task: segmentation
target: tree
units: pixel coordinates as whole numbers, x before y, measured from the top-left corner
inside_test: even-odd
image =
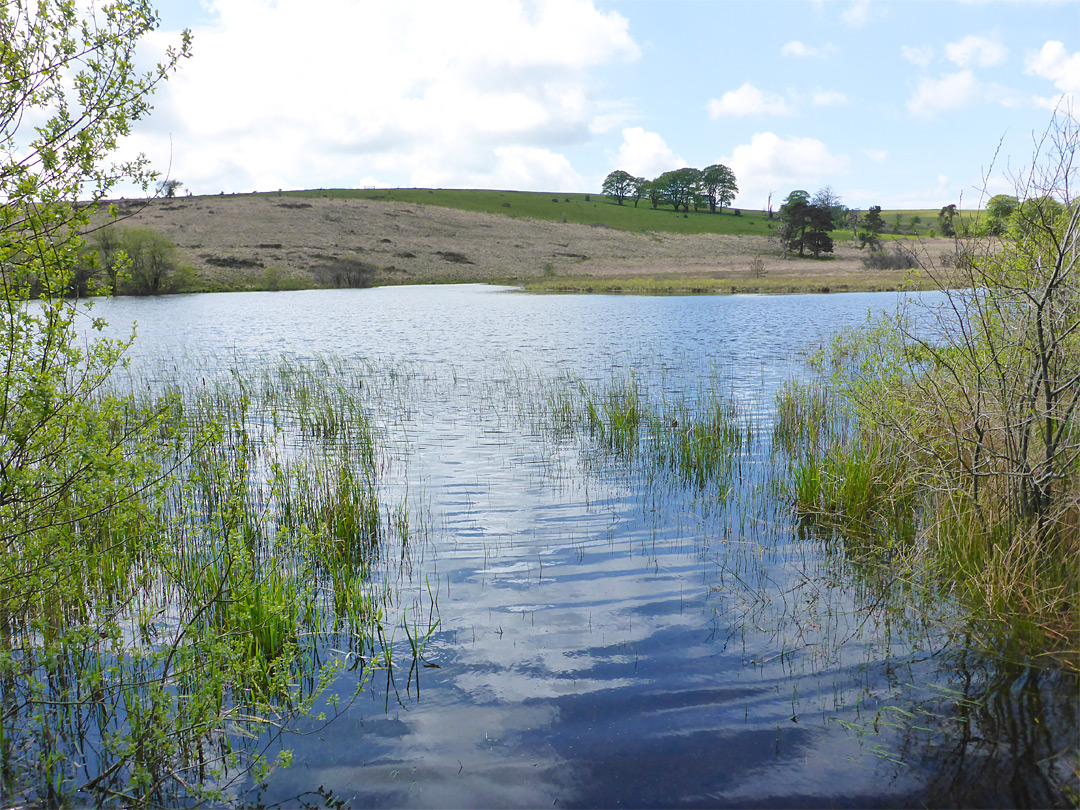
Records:
[[[649,184],[643,177],[634,177],[632,181],[631,194],[634,200],[634,207],[637,208],[640,200],[643,196],[647,196]]]
[[[776,235],[780,239],[783,258],[787,258],[788,251],[796,247],[803,255],[803,238],[807,224],[806,210],[809,204],[809,193],[803,190],[795,190],[790,193],[781,204],[779,211],[779,223],[776,227]]]
[[[178,657],[162,659],[156,675],[121,662],[142,653],[131,649],[109,597],[97,591],[111,561],[149,554],[155,538],[144,533],[149,514],[145,504],[157,469],[150,459],[160,454],[165,418],[158,411],[133,424],[130,400],[105,388],[125,344],[83,336],[82,319],[100,329],[82,304],[62,298],[71,287],[80,259],[81,235],[98,203],[122,182],[150,190],[159,178],[143,156],[115,164],[109,157],[134,124],[150,113],[150,95],[191,51],[189,33],[148,72],[136,70],[138,44],[157,27],[157,16],[143,0],[115,0],[88,8],[60,0],[5,0],[0,7],[0,291],[3,301],[0,356],[4,384],[0,400],[0,608],[4,649],[0,655],[3,794],[17,803],[36,789],[39,803],[52,806],[117,799],[146,764],[142,752],[169,749],[167,722],[144,721],[169,704]],[[117,710],[123,717],[104,722],[91,756],[78,749],[64,760],[66,733],[59,725],[61,703],[65,724]],[[53,700],[50,690],[69,677],[76,680],[65,700]],[[141,694],[125,691],[132,680],[146,687]],[[133,790],[143,795],[151,787],[141,781]],[[178,733],[195,715],[172,726]],[[177,722],[188,708],[175,708]]]
[[[119,250],[123,252],[123,257],[114,257],[114,263],[125,269],[123,291],[135,295],[156,295],[173,291],[184,282],[175,244],[163,235],[149,228],[137,227],[120,230]],[[110,275],[115,282],[118,278],[115,268]]]
[[[881,206],[870,206],[869,212],[862,219],[858,237],[860,249],[867,246],[874,252],[881,250],[882,246],[880,237],[886,225],[881,213]]]
[[[1052,195],[1038,195],[1021,201],[1010,217],[1008,229],[1008,236],[1015,241],[1022,241],[1030,238],[1032,234],[1052,227],[1053,223],[1066,212],[1067,208]]]
[[[1004,194],[993,195],[986,203],[987,222],[987,229],[990,235],[1001,235],[1006,232],[1009,220],[1013,213],[1019,206],[1019,202],[1015,196]]]
[[[705,168],[701,174],[700,181],[701,189],[709,204],[711,213],[716,213],[718,206],[721,210],[725,204],[730,204],[738,192],[735,175],[729,168],[721,164],[715,164]]]
[[[979,620],[1006,627],[1009,659],[1025,654],[1012,645],[1034,642],[1037,654],[1056,647],[1071,656],[1073,668],[1080,630],[1076,598],[1080,590],[1080,533],[1076,525],[1080,487],[1080,350],[1080,207],[1076,199],[1080,150],[1080,120],[1059,112],[1036,146],[1034,163],[1016,181],[1016,199],[1024,201],[1013,211],[1009,238],[962,241],[947,268],[922,260],[921,274],[941,295],[936,303],[906,298],[896,314],[885,319],[859,343],[848,339],[837,345],[844,357],[842,388],[855,407],[859,433],[887,465],[887,490],[913,492],[912,507],[920,539],[932,538],[933,566],[941,565],[939,581],[953,593],[983,602]],[[954,205],[941,210],[943,223],[955,216]]]
[[[804,245],[811,251],[813,258],[819,258],[822,253],[833,253],[834,244],[830,233],[833,228],[832,213],[829,208],[812,204],[809,207],[809,226],[804,236]]]
[[[956,235],[955,229],[953,223],[954,218],[958,215],[958,210],[956,204],[949,204],[942,207],[938,215],[939,221],[943,235],[947,237],[951,237]]]
[[[625,171],[617,170],[610,173],[603,182],[602,191],[604,194],[615,199],[618,205],[622,205],[624,199],[632,193],[633,189],[634,177]]]
[[[829,186],[825,186],[817,191],[811,201],[812,204],[829,212],[832,225],[831,229],[843,228],[846,223],[846,208],[843,204],[840,196]]]
[[[653,210],[656,210],[660,204],[664,201],[664,189],[654,180],[652,181],[646,181],[645,185],[643,189],[644,196],[647,196],[650,201]]]
[[[812,203],[809,193],[804,190],[795,190],[788,195],[781,206],[779,213],[781,221],[776,232],[782,243],[783,255],[786,259],[788,251],[797,248],[800,256],[805,256],[805,252],[808,248],[816,259],[821,253],[832,252],[834,247],[830,232],[832,228],[832,213],[828,208]]]
[[[688,212],[690,207],[700,195],[701,170],[687,167],[661,174],[653,183],[660,188],[664,199],[672,205],[677,212],[680,208]]]
[[[160,191],[168,198],[172,198],[176,196],[177,190],[183,186],[183,183],[175,179],[168,179],[160,184]]]

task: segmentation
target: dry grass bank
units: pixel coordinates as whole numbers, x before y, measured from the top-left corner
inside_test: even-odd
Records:
[[[485,281],[540,282],[545,289],[698,292],[743,291],[862,290],[894,289],[904,280],[904,271],[864,270],[861,252],[847,243],[838,243],[835,256],[826,260],[780,259],[777,244],[762,236],[625,232],[605,227],[532,220],[400,202],[251,194],[120,202],[121,226],[147,226],[167,236],[178,246],[183,261],[192,266],[203,289],[261,289],[297,286],[355,286]],[[924,240],[919,248],[935,258],[953,249],[952,239]],[[763,268],[751,270],[754,258],[762,259]]]

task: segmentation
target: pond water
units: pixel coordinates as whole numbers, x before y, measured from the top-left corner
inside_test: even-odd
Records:
[[[302,725],[270,743],[294,750],[293,767],[277,770],[251,801],[291,804],[320,787],[353,807],[785,806],[1042,805],[1062,801],[1062,785],[1075,785],[1076,682],[1063,675],[989,661],[967,646],[946,605],[926,616],[880,577],[867,577],[803,532],[767,482],[771,461],[767,440],[775,391],[783,381],[806,373],[804,358],[821,340],[897,303],[894,294],[688,297],[528,296],[506,288],[470,285],[108,300],[94,309],[118,331],[137,321],[136,370],[188,369],[286,356],[303,359],[331,356],[372,370],[373,414],[388,456],[382,499],[410,505],[420,538],[392,575],[400,620],[430,635],[420,669],[376,674],[331,723]],[[599,383],[633,376],[659,401],[717,385],[743,410],[748,431],[765,438],[743,452],[741,476],[723,488],[701,489],[600,460],[584,444],[546,430],[542,402],[547,380]],[[345,674],[338,691],[347,696],[354,685]]]

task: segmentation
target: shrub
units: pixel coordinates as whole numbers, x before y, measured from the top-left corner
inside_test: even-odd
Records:
[[[1019,642],[1022,654],[1051,655],[1073,669],[1080,669],[1080,610],[1080,532],[1077,528],[1080,505],[1080,315],[1075,247],[1080,235],[1080,210],[1071,196],[1078,184],[1073,156],[1080,143],[1080,121],[1064,116],[1056,120],[1039,146],[1044,165],[1035,165],[1017,187],[1017,199],[1054,201],[1030,207],[1041,214],[1026,220],[1019,239],[968,241],[939,265],[920,261],[920,273],[940,290],[944,305],[907,298],[894,316],[883,318],[876,328],[837,340],[831,356],[835,386],[856,426],[829,451],[839,458],[865,458],[867,449],[887,448],[888,475],[862,464],[888,492],[910,492],[910,505],[896,504],[915,521],[913,550],[934,582],[974,605],[997,640]],[[841,523],[852,511],[847,500],[816,504]],[[890,529],[875,542],[886,543],[897,534]]]
[[[179,292],[192,288],[196,282],[194,272],[189,266],[181,264],[176,245],[165,236],[149,228],[143,227],[120,228],[109,226],[96,231],[91,243],[92,250],[88,252],[82,264],[86,269],[76,274],[76,282],[81,282],[78,289],[72,289],[73,294],[84,294],[98,287],[116,294],[151,295]]]
[[[893,252],[872,252],[862,258],[862,266],[867,269],[884,270],[898,270],[911,269],[918,266],[918,262],[915,256],[909,251],[897,247]]]

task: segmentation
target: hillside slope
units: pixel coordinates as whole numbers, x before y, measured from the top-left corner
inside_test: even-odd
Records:
[[[777,246],[764,236],[627,232],[604,226],[560,223],[401,202],[266,194],[251,194],[120,202],[120,227],[147,226],[169,237],[178,247],[183,261],[193,267],[202,289],[271,289],[290,287],[492,281],[575,278],[610,279],[673,277],[740,280],[742,289],[808,289],[826,286],[836,289],[877,289],[895,286],[902,274],[862,270],[860,252],[846,244],[838,244],[836,258],[822,261],[779,259]],[[951,240],[930,240],[929,248],[936,253],[952,247]],[[751,275],[750,262],[759,257],[765,265]]]

